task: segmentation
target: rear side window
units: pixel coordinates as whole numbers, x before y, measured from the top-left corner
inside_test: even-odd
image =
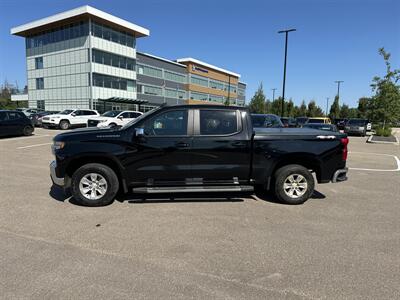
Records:
[[[237,115],[236,111],[232,111],[226,110],[227,111],[219,110],[200,110],[200,135],[225,135],[232,134],[238,131]]]
[[[11,120],[21,119],[22,118],[21,113],[17,112],[8,112],[8,118]]]

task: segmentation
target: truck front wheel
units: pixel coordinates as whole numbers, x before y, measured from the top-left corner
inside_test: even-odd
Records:
[[[109,167],[105,165],[94,163],[84,165],[75,171],[72,177],[72,184],[71,188],[73,197],[78,204],[86,206],[103,206],[111,204],[114,200],[119,188],[119,183],[118,178],[114,171]]]
[[[282,202],[288,204],[292,204],[294,205],[303,203],[310,198],[314,191],[314,179],[312,175],[309,170],[302,166],[293,164],[282,167],[276,171],[275,176],[275,180],[274,189],[276,197]]]

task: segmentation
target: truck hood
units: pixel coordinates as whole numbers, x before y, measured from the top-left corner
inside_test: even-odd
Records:
[[[258,138],[262,139],[270,137],[275,139],[278,138],[286,138],[290,137],[296,139],[300,139],[304,138],[311,139],[316,138],[320,136],[334,136],[335,138],[339,138],[346,137],[346,135],[339,132],[326,131],[322,130],[307,128],[254,128],[255,138]]]
[[[76,129],[63,133],[59,134],[54,137],[54,141],[80,141],[84,142],[84,141],[115,138],[121,138],[123,131],[118,128],[113,128],[107,127],[101,128],[95,127],[86,128]]]

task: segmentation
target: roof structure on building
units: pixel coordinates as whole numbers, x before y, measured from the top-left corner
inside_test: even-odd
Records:
[[[207,63],[190,57],[188,58],[182,58],[175,60],[179,63],[185,63],[185,62],[198,64],[208,68],[212,69],[240,78],[241,75],[218,67]]]
[[[147,53],[137,51],[137,54],[139,54],[147,56],[151,58],[152,58],[169,63],[171,63],[182,67],[186,67],[186,65],[179,63],[175,61],[164,58]]]
[[[72,20],[76,19],[82,16],[90,16],[114,27],[116,27],[122,30],[133,33],[136,37],[140,37],[149,36],[150,32],[149,30],[145,28],[132,23],[87,5],[70,10],[66,11],[44,18],[37,20],[12,28],[10,32],[14,35],[25,36],[32,33],[50,28],[59,24],[63,24],[67,20],[71,19]]]

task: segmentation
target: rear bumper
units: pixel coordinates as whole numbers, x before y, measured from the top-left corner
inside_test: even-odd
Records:
[[[60,187],[64,187],[65,183],[64,178],[57,177],[56,173],[56,169],[57,165],[56,161],[52,161],[50,164],[50,174],[53,184],[54,184]]]
[[[332,182],[335,183],[345,181],[349,178],[347,176],[348,168],[344,168],[342,169],[337,169],[332,178]]]

